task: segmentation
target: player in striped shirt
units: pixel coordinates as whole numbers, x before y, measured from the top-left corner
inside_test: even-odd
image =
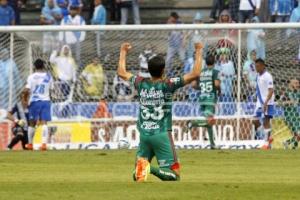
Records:
[[[265,136],[265,139],[266,143],[263,147],[263,149],[269,149],[271,148],[271,144],[273,140],[271,136],[271,124],[270,122],[273,117],[274,113],[274,89],[273,78],[271,74],[266,70],[265,62],[261,59],[257,59],[255,63],[257,74],[258,72],[256,83],[256,94],[257,98],[256,109],[256,118],[253,122],[255,126],[255,130],[258,132],[263,132]],[[263,124],[262,126],[259,119],[262,118],[263,120]]]

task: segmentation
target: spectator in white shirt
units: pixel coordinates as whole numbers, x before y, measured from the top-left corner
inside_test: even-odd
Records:
[[[81,42],[83,42],[85,39],[86,33],[83,31],[75,31],[71,32],[67,31],[65,32],[60,32],[59,35],[59,40],[64,44],[68,44],[72,50],[75,54],[76,61],[79,65],[80,64]],[[84,25],[86,24],[85,21],[82,16],[79,15],[79,7],[73,6],[71,6],[70,9],[70,14],[62,19],[61,24],[62,26],[67,25]]]
[[[261,0],[240,0],[239,15],[239,23],[244,23],[251,19],[255,16],[259,14],[259,10],[261,5]]]
[[[61,94],[63,96],[58,95],[57,99],[66,99],[70,92],[72,84],[74,84],[76,80],[76,73],[77,67],[75,62],[72,56],[72,53],[70,48],[68,45],[64,45],[61,49],[59,56],[57,51],[53,51],[50,57],[50,62],[52,65],[55,76],[54,76],[57,80],[54,84],[58,85],[59,91],[54,92],[57,94]]]

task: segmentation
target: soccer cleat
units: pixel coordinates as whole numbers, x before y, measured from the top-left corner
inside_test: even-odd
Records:
[[[219,145],[211,145],[210,149],[213,150],[220,150],[221,148],[221,146]]]
[[[26,147],[27,150],[33,150],[33,144],[27,144]]]
[[[264,150],[269,150],[270,148],[270,146],[266,144],[262,146],[261,149]]]
[[[136,165],[135,173],[136,181],[139,182],[143,182],[147,181],[148,176],[150,173],[150,164],[147,159],[143,158],[138,158]]]
[[[47,149],[47,148],[46,144],[42,144],[39,149],[41,151],[46,151]]]
[[[263,150],[270,150],[272,146],[271,147],[271,143],[267,142],[269,143],[264,144],[261,148]]]

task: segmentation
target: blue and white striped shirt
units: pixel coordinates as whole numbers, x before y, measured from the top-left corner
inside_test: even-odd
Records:
[[[281,15],[279,16],[291,15],[292,10],[293,10],[295,5],[294,4],[294,0],[269,0],[269,10],[272,16],[273,15]]]

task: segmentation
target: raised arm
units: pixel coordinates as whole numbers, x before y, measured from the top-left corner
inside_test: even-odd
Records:
[[[130,44],[131,43],[124,43],[121,45],[120,54],[119,65],[117,71],[118,76],[124,80],[127,81],[134,75],[129,72],[127,72],[126,67],[126,58],[128,51],[132,48]]]
[[[57,58],[57,54],[59,53],[55,50],[51,53],[50,58],[49,60],[51,64],[56,64]]]
[[[193,68],[192,72],[188,73],[189,74],[184,75],[183,80],[184,78],[184,85],[188,84],[195,80],[199,77],[201,71],[202,65],[202,49],[203,47],[201,43],[196,43],[195,46],[196,53],[195,54],[194,68]]]

